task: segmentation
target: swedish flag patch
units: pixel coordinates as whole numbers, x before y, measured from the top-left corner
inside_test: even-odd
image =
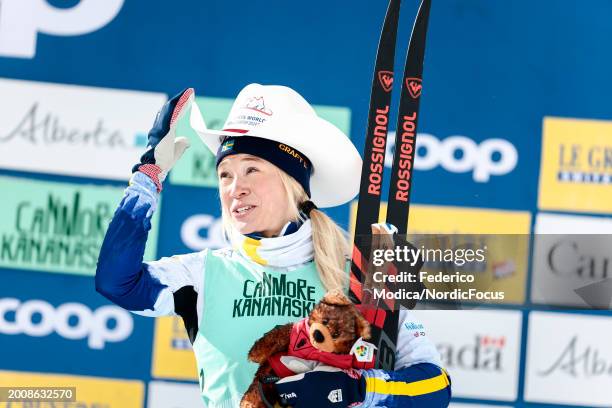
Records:
[[[234,144],[234,140],[229,140],[225,142],[224,142],[221,149],[221,152],[224,152],[233,148]]]

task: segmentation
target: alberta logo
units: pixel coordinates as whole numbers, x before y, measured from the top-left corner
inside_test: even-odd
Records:
[[[542,151],[542,165],[540,177],[539,205],[541,209],[597,212],[608,212],[612,211],[612,149],[612,122],[606,121],[558,118],[548,117],[544,119]]]

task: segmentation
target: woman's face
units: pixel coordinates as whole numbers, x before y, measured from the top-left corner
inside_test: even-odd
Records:
[[[288,199],[278,169],[268,161],[248,154],[236,154],[225,157],[217,168],[221,201],[224,211],[229,214],[233,225],[242,235],[260,231],[265,237],[276,236],[289,220],[289,210]]]

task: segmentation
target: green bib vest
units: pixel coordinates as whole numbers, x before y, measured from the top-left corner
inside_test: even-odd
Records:
[[[197,362],[202,398],[208,408],[237,408],[242,396],[252,381],[258,365],[247,360],[248,352],[256,340],[276,326],[296,321],[307,316],[314,306],[324,295],[325,291],[314,262],[310,262],[299,268],[288,272],[279,272],[248,260],[238,253],[231,251],[208,251],[205,266],[203,293],[204,304],[198,332],[193,347]]]

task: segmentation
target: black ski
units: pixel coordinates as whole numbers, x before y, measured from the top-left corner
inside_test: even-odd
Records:
[[[394,370],[399,317],[399,305],[392,300],[376,301],[372,304],[372,293],[366,293],[363,289],[364,270],[367,266],[371,246],[363,237],[371,235],[371,224],[378,221],[383,178],[385,149],[393,79],[393,63],[400,4],[400,0],[390,0],[379,44],[371,96],[358,207],[355,225],[355,238],[352,258],[350,296],[355,303],[367,303],[370,307],[363,308],[363,313],[372,326],[372,341],[377,347],[375,368]],[[407,228],[417,126],[419,103],[422,87],[422,73],[426,36],[431,0],[423,0],[419,9],[411,37],[402,81],[395,150],[389,194],[386,221],[396,226],[400,235],[406,234]]]
[[[364,237],[371,235],[371,224],[378,222],[382,189],[385,152],[392,92],[395,49],[400,6],[401,0],[390,0],[385,18],[377,52],[374,75],[372,82],[367,128],[364,150],[359,199],[355,225],[355,235],[352,258],[349,295],[352,301],[357,304],[364,303],[370,306],[372,302],[365,298],[370,295],[364,291],[365,270],[370,250],[370,243],[365,241]],[[361,311],[371,324],[372,332],[372,341],[380,349],[378,342],[384,325],[385,311],[377,307],[368,307]],[[378,360],[381,353],[377,353],[376,367],[380,366]]]

